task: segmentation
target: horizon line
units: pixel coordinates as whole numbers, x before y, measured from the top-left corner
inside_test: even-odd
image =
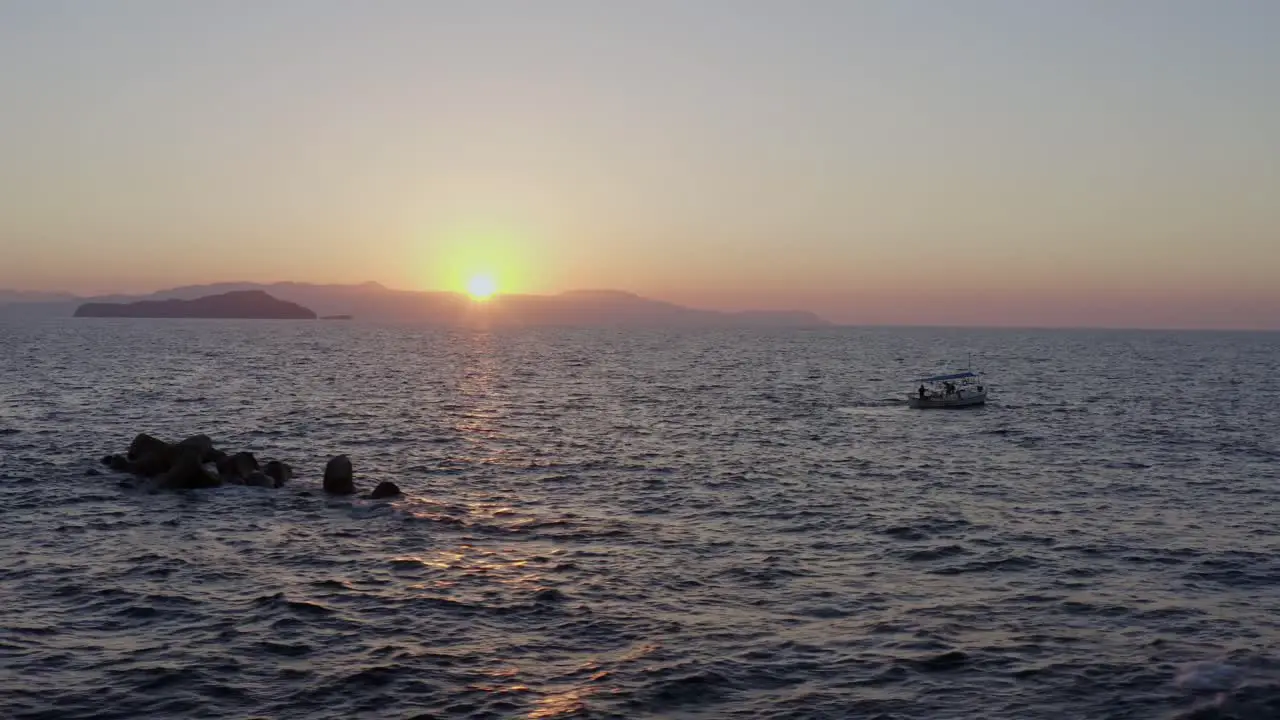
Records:
[[[1056,331],[1247,333],[1279,333],[1280,327],[1179,325],[1100,325],[1078,324],[1047,325],[1022,323],[1004,324],[947,323],[927,322],[843,322],[829,319],[819,312],[798,308],[742,308],[731,310],[704,308],[630,290],[598,287],[579,287],[547,293],[525,292],[499,292],[493,297],[556,297],[580,293],[613,293],[698,311],[730,314],[737,313],[801,313],[813,316],[825,324],[824,328],[790,328],[796,329],[856,328],[875,329],[990,330]],[[444,289],[409,289],[390,286],[378,280],[350,282],[321,282],[306,280],[277,280],[271,281],[227,280],[180,285],[166,285],[147,291],[114,291],[83,294],[67,290],[17,290],[0,287],[0,291],[24,295],[61,296],[44,300],[0,302],[0,304],[37,304],[91,301],[109,296],[139,298],[180,290],[239,285],[265,287],[285,285],[319,287],[375,287],[389,292],[442,295],[466,298],[467,292]],[[365,321],[401,324],[413,321]]]

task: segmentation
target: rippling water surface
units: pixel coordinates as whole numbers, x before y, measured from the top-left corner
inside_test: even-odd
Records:
[[[61,320],[0,326],[0,716],[8,718],[1272,718],[1280,716],[1280,549],[1276,511],[1280,472],[1280,335],[854,329],[744,333],[545,330],[486,334],[364,324]],[[142,430],[173,439],[203,431],[223,447],[291,461],[300,476],[282,490],[232,487],[178,494],[148,494],[87,471]],[[911,411],[898,401],[916,374],[955,366],[970,351],[990,374],[994,401],[978,411]],[[336,452],[352,456],[361,489],[390,478],[408,493],[396,502],[325,498],[318,490],[323,461]]]

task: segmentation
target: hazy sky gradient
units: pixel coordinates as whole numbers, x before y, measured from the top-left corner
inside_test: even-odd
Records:
[[[1195,324],[1280,325],[1280,4],[1271,0],[935,0],[684,0],[608,1],[250,0],[0,0],[0,287],[130,290],[216,280],[377,281],[408,288],[460,288],[471,271],[493,270],[505,290],[541,292],[607,286],[708,306],[800,306],[850,321],[982,322],[1029,314],[1055,324],[1108,324],[1126,312],[1144,325],[1197,316]]]

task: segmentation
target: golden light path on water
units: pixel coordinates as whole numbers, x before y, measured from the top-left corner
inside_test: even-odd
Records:
[[[491,599],[493,585],[501,585],[513,596],[538,598],[541,593],[557,593],[547,585],[540,569],[548,558],[563,554],[563,550],[551,547],[540,557],[508,547],[489,548],[470,543],[460,543],[447,548],[393,558],[392,563],[401,567],[416,565],[440,576],[409,586],[409,590],[459,602],[481,604]],[[468,462],[503,464],[502,458],[492,452],[491,441],[502,435],[495,421],[501,416],[505,400],[495,381],[497,371],[492,334],[477,331],[466,336],[466,361],[458,388],[466,406],[454,428],[475,452]],[[601,667],[602,658],[589,660],[564,675],[584,678],[576,681],[539,684],[528,679],[519,666],[509,665],[485,672],[497,682],[469,688],[496,695],[537,696],[526,716],[530,720],[547,720],[586,712],[590,698],[619,691],[604,684],[613,674]],[[519,515],[509,504],[477,500],[465,504],[465,517],[475,520],[493,520]],[[446,517],[440,511],[446,509],[425,499],[408,502],[411,514],[425,520],[438,521]],[[496,290],[488,276],[468,289],[474,299],[483,299]],[[615,662],[633,662],[656,649],[655,645],[645,645],[620,656]],[[517,529],[523,524],[517,521],[510,528]]]
[[[486,549],[470,544],[458,545],[417,555],[395,557],[392,562],[401,567],[417,565],[440,574],[440,578],[410,585],[408,590],[440,598],[444,597],[461,604],[481,604],[491,599],[493,585],[505,586],[509,594],[521,597],[538,597],[540,593],[548,592],[543,575],[536,568],[538,558],[521,554],[510,548]],[[590,698],[621,692],[607,684],[613,673],[605,668],[639,661],[658,649],[658,645],[647,643],[623,653],[615,658],[591,657],[553,679],[567,682],[538,683],[527,678],[520,666],[507,663],[485,672],[495,683],[473,685],[468,689],[500,696],[537,696],[526,717],[533,720],[568,716],[587,711]],[[477,517],[502,515],[506,509],[480,504],[473,508]],[[559,554],[553,549],[549,555]]]

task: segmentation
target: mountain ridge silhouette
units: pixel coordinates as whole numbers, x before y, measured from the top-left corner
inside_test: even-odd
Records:
[[[8,300],[0,290],[0,302],[12,315],[27,309],[38,315],[71,316],[79,306],[88,303],[134,303],[147,301],[192,300],[231,292],[262,291],[280,300],[301,305],[321,316],[352,315],[356,320],[406,322],[446,325],[530,326],[560,325],[577,326],[674,327],[824,327],[832,324],[814,313],[800,310],[761,310],[727,311],[697,309],[620,290],[600,289],[571,290],[551,295],[521,294],[501,294],[480,303],[464,294],[446,291],[395,290],[373,281],[353,284],[324,284],[286,281],[271,283],[233,281],[179,286],[142,294],[117,294],[80,297],[41,293],[39,303]]]

